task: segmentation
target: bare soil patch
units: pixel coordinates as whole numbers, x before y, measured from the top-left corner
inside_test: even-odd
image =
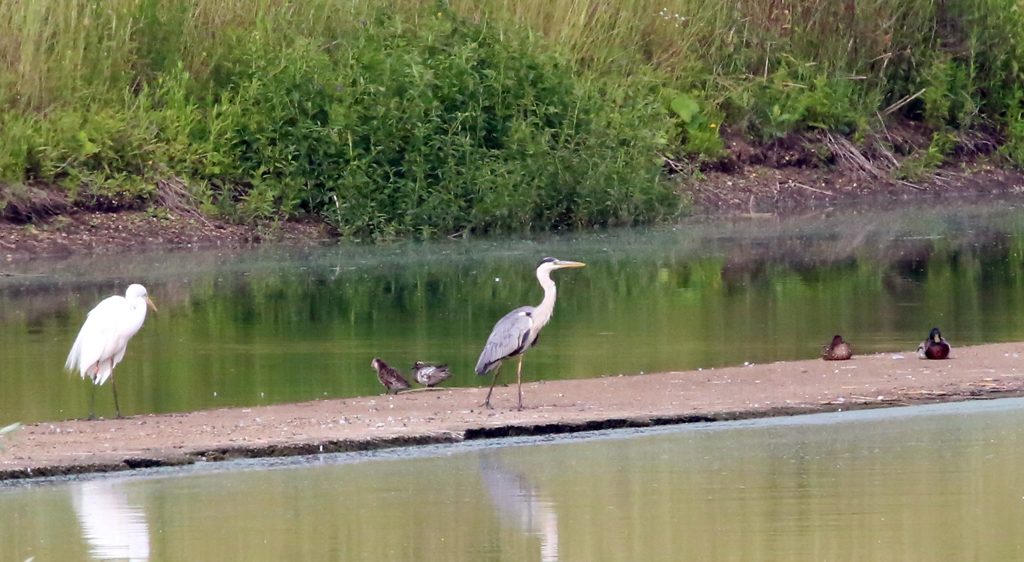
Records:
[[[937,170],[925,172],[913,180],[899,179],[898,169],[927,150],[931,137],[908,123],[866,141],[862,147],[855,146],[845,138],[822,132],[790,135],[763,145],[753,145],[741,136],[724,132],[727,153],[719,161],[702,164],[700,174],[683,180],[683,191],[691,197],[697,214],[744,215],[787,214],[847,205],[880,206],[896,201],[923,201],[948,206],[949,199],[964,196],[1021,197],[1024,193],[1024,172],[995,164],[992,158],[998,139],[978,133],[959,139],[949,164]]]
[[[53,422],[28,425],[6,438],[0,456],[0,479],[18,479],[67,474],[100,472],[238,458],[310,454],[461,441],[469,439],[760,417],[1024,395],[1024,341],[956,348],[950,361],[920,361],[912,351],[865,356],[839,362],[812,360],[702,370],[563,381],[531,382],[524,386],[525,411],[515,411],[515,385],[495,388],[494,410],[480,408],[487,388],[454,388],[380,396],[245,408],[219,409],[180,414],[146,415],[114,420]]]
[[[159,217],[143,211],[98,212],[93,211],[77,211],[27,223],[0,220],[0,254],[7,262],[38,257],[121,252],[139,248],[208,247],[241,247],[267,241],[310,245],[331,241],[332,237],[325,225],[314,221],[301,222],[287,221],[263,227],[253,227],[227,223],[190,214],[166,213]]]

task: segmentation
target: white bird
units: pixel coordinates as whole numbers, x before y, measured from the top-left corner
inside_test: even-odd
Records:
[[[90,546],[90,553],[96,560],[115,560],[146,561],[150,559],[150,534],[145,511],[138,503],[130,500],[124,479],[112,479],[80,482],[71,489],[73,508],[81,526],[83,536]]]
[[[536,276],[544,291],[542,302],[536,307],[528,306],[520,307],[508,313],[496,323],[480,355],[475,368],[476,373],[481,376],[494,371],[494,377],[483,406],[490,408],[490,399],[502,360],[518,356],[517,375],[518,397],[518,409],[522,410],[521,368],[523,354],[536,344],[540,331],[549,321],[552,316],[557,294],[556,287],[550,276],[551,272],[558,269],[584,267],[585,263],[559,260],[549,256],[540,261],[536,270]]]
[[[123,359],[128,342],[141,328],[145,319],[148,307],[156,311],[156,307],[150,299],[146,289],[141,284],[132,284],[127,289],[124,297],[114,296],[106,298],[90,311],[71,349],[66,361],[65,368],[73,372],[77,370],[83,379],[90,378],[95,385],[102,385],[109,377],[111,380],[117,417],[121,418],[113,375],[113,369]],[[90,419],[94,418],[93,408],[95,388],[90,403]]]

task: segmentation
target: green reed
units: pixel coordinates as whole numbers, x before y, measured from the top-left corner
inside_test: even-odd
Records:
[[[678,211],[678,197],[660,172],[661,156],[715,159],[723,152],[722,129],[760,141],[819,128],[860,141],[894,118],[918,122],[938,140],[911,163],[919,168],[939,165],[970,132],[994,132],[1008,161],[1024,163],[1021,74],[1024,26],[1020,0],[986,0],[970,3],[864,1],[588,0],[513,1],[357,0],[0,0],[0,184],[38,183],[59,186],[80,206],[99,208],[144,207],[153,203],[161,179],[180,178],[206,212],[249,223],[312,213],[353,237],[433,236],[464,232],[507,232],[649,222]]]

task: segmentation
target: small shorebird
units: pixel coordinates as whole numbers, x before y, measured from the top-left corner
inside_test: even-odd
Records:
[[[382,360],[378,358],[374,358],[371,362],[371,366],[376,370],[378,379],[386,390],[386,394],[396,393],[410,388],[409,382],[395,369],[388,365]]]
[[[420,384],[429,387],[433,387],[447,379],[451,376],[448,366],[444,364],[439,365],[418,361],[413,364],[413,372],[415,380]]]
[[[853,354],[851,346],[843,340],[842,336],[837,334],[833,338],[830,344],[823,346],[822,358],[827,361],[846,360],[850,360]]]
[[[929,359],[940,360],[948,358],[951,348],[948,342],[942,336],[939,328],[934,327],[931,331],[927,339],[922,342],[918,348],[918,356],[922,359]]]

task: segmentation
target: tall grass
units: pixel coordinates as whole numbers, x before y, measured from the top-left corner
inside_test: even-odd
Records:
[[[605,0],[565,0],[537,3],[497,0],[485,2],[451,0],[456,9],[483,19],[511,19],[524,22],[564,47],[582,68],[598,73],[627,74],[646,64],[662,74],[666,86],[688,95],[706,117],[702,123],[724,122],[745,135],[765,139],[807,128],[825,128],[849,134],[878,126],[877,113],[900,103],[901,114],[936,129],[964,130],[980,126],[1000,129],[1008,135],[1008,147],[1020,163],[1020,128],[1022,69],[1024,65],[1024,3],[1019,0],[981,0],[976,2],[813,0],[632,0],[618,3]],[[698,138],[697,151],[707,142]]]
[[[1000,133],[1008,160],[1024,164],[1022,75],[1024,28],[1021,0],[979,0],[975,2],[778,0],[547,0],[543,2],[454,0],[303,0],[0,0],[0,182],[62,185],[80,205],[107,208],[147,205],[157,180],[172,176],[184,179],[207,211],[246,221],[313,213],[353,236],[435,235],[463,231],[508,231],[650,221],[675,211],[676,199],[658,171],[659,153],[715,158],[723,151],[722,129],[761,141],[812,128],[858,137],[897,117],[916,121],[944,140],[977,128]],[[955,144],[944,141],[932,149],[939,154]]]

